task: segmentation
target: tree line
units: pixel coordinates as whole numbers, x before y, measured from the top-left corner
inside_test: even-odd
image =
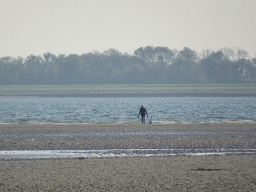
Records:
[[[196,84],[223,83],[227,84],[238,83],[256,83],[256,58],[249,58],[247,52],[240,48],[223,48],[218,51],[204,50],[200,54],[193,50],[186,47],[179,51],[170,49],[167,47],[158,47],[149,46],[145,47],[141,47],[135,50],[133,55],[122,53],[115,49],[110,49],[101,53],[97,51],[90,53],[80,55],[74,54],[67,55],[61,54],[57,56],[49,52],[39,56],[31,55],[26,58],[18,57],[19,58],[7,57],[0,58],[0,85],[25,85],[42,84],[46,85],[55,84]]]

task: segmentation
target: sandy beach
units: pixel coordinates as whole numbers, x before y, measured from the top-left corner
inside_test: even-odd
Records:
[[[102,158],[38,159],[24,159],[0,160],[0,191],[256,191],[256,154],[243,155],[223,155],[189,156],[147,157]],[[207,146],[248,147],[255,149],[256,141],[255,135],[256,123],[226,123],[182,124],[159,125],[119,124],[42,124],[0,124],[0,133],[2,136],[0,140],[0,150],[31,150],[54,149],[95,149],[120,147],[124,148],[161,147],[184,147],[188,146],[197,147]],[[136,130],[187,130],[201,132],[206,130],[223,131],[230,133],[242,132],[246,136],[241,137],[237,136],[203,136],[198,138],[194,137],[181,137],[169,139],[131,137],[123,139],[118,138],[110,140],[109,138],[87,139],[68,137],[64,139],[59,138],[55,139],[48,139],[44,137],[40,137],[35,135],[56,133],[70,131],[91,131]],[[9,135],[14,134],[18,137],[10,139]]]
[[[235,156],[184,156],[164,157],[104,158],[70,159],[25,160],[13,161],[0,161],[0,191],[256,191],[256,155],[237,155]]]

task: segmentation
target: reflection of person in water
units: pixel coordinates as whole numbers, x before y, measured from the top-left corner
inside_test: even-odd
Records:
[[[146,116],[146,113],[148,118],[148,114],[144,106],[142,105],[139,112],[139,116],[140,114],[142,119],[142,125],[144,123],[145,125],[145,114]]]

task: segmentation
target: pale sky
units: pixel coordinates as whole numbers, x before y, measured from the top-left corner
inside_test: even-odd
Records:
[[[102,52],[110,48],[116,49],[123,53],[133,54],[134,51],[140,47],[151,46],[164,46],[174,49],[180,50],[184,47],[188,47],[200,53],[204,49],[209,49],[215,51],[225,47],[232,48],[240,47],[249,53],[250,57],[256,57],[256,0],[0,0],[0,57],[9,56],[16,57],[20,56],[24,58],[32,54],[41,56],[45,53],[50,52],[56,55],[63,54],[77,54],[79,55],[97,50]]]

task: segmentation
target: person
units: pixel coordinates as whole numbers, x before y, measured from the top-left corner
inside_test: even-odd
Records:
[[[148,114],[145,107],[142,105],[139,112],[139,116],[140,114],[142,119],[142,125],[144,123],[145,125],[145,114],[146,116],[146,113],[148,118]]]

